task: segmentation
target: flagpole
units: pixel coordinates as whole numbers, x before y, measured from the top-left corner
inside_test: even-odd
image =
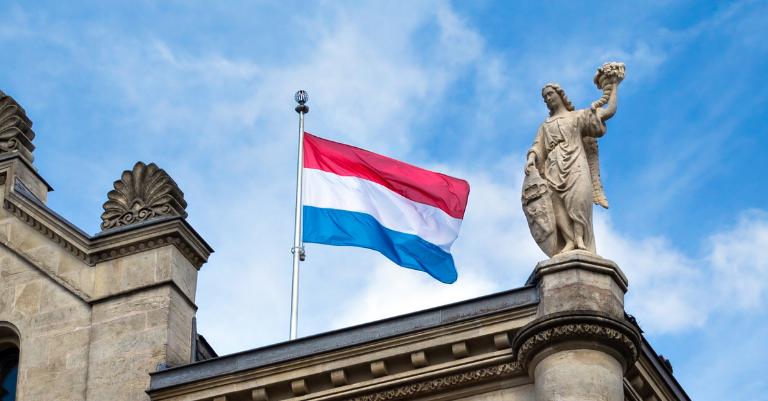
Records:
[[[299,272],[299,263],[305,259],[305,253],[302,241],[302,222],[303,202],[302,198],[303,180],[304,137],[304,116],[308,111],[308,106],[305,105],[308,99],[308,95],[305,91],[301,90],[295,94],[295,99],[299,104],[295,109],[300,116],[299,133],[296,200],[294,245],[291,250],[293,254],[292,294],[291,305],[290,336],[291,341],[297,338],[298,310]]]

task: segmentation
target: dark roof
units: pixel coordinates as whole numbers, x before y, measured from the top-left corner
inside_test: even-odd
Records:
[[[36,205],[38,207],[44,210],[72,230],[84,237],[91,239],[90,235],[85,232],[78,227],[77,226],[61,216],[50,208],[33,194],[17,177],[14,183],[14,190]]]
[[[28,167],[30,172],[46,186],[49,193],[54,190],[53,189],[38,172],[31,162],[24,157],[20,154],[16,152],[12,152],[10,153],[6,153],[0,156],[0,161],[14,159],[18,158],[22,162]]]
[[[218,355],[212,347],[202,335],[198,334],[196,336],[196,352],[195,361],[202,361],[218,357]]]
[[[647,355],[649,360],[651,361],[655,368],[665,381],[669,387],[675,394],[679,400],[685,400],[689,401],[691,400],[680,384],[676,380],[669,367],[667,367],[662,358],[658,355],[645,338],[645,337],[641,335],[642,341],[642,352]]]
[[[537,304],[540,300],[536,286],[526,286],[520,288],[421,311],[338,330],[297,339],[251,350],[150,373],[151,377],[150,390],[156,390],[261,367],[335,350],[367,343],[470,319]]]
[[[262,367],[410,333],[493,314],[538,304],[539,300],[538,288],[534,285],[527,285],[520,288],[369,323],[297,339],[220,357],[215,357],[215,352],[207,359],[197,362],[150,373],[151,379],[149,391],[158,390]],[[672,373],[642,335],[642,353],[646,355],[671,390],[679,400],[691,400],[674,377]],[[214,350],[199,336],[198,349]]]

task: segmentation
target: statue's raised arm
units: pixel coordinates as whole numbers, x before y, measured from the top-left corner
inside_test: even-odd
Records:
[[[552,83],[543,86],[542,95],[549,111],[549,115],[540,126],[527,156],[522,197],[523,209],[529,224],[530,231],[540,248],[550,257],[556,254],[576,250],[583,250],[596,253],[592,223],[592,203],[608,207],[600,179],[597,140],[605,134],[607,129],[605,122],[615,114],[617,106],[617,86],[625,77],[624,63],[605,63],[593,78],[598,88],[603,90],[603,97],[586,109],[576,110],[560,85]]]
[[[625,78],[625,65],[622,63],[611,62],[607,63],[600,67],[595,75],[593,80],[598,89],[603,89],[603,97],[597,101],[592,103],[591,108],[597,110],[598,117],[603,121],[607,121],[616,113],[617,107],[617,94],[618,84]],[[609,105],[604,109],[601,108],[607,103]]]

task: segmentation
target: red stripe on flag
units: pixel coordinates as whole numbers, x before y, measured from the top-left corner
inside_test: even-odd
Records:
[[[305,133],[304,140],[305,151],[304,156],[304,167],[328,172],[343,176],[357,177],[377,183],[410,200],[439,208],[452,217],[462,219],[465,211],[470,188],[466,181],[430,171],[358,148],[324,139]]]

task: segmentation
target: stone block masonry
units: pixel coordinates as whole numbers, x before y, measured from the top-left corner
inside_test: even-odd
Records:
[[[127,192],[122,200],[129,208],[124,214],[109,213],[109,229],[94,236],[86,234],[47,207],[47,192],[51,189],[38,174],[29,155],[3,148],[0,152],[0,193],[4,196],[0,214],[0,332],[0,343],[11,337],[4,334],[10,330],[19,338],[12,344],[20,349],[16,401],[49,400],[148,400],[149,374],[161,366],[177,366],[191,363],[192,323],[197,307],[194,303],[198,271],[212,250],[185,221],[183,194],[165,172],[154,165],[137,164],[138,173],[125,172],[122,179],[131,175],[133,192]],[[171,195],[165,197],[143,188],[149,184]],[[150,216],[138,209],[130,209],[133,205],[143,205],[155,213]],[[143,199],[150,191],[155,198]],[[163,202],[172,202],[170,210]]]

